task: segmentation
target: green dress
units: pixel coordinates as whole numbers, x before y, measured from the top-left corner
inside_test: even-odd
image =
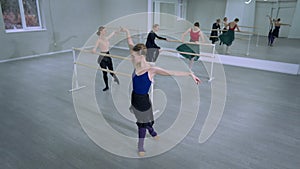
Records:
[[[196,44],[182,44],[175,49],[180,52],[185,52],[199,54],[200,52],[200,46]],[[184,57],[190,60],[193,59],[195,60],[193,61],[197,61],[199,58],[199,56],[184,54],[180,54]]]
[[[233,28],[228,28],[230,29],[226,32],[225,32],[219,36],[220,41],[228,46],[231,46],[233,41],[234,41],[235,37],[235,33],[234,31],[236,27],[236,26]]]

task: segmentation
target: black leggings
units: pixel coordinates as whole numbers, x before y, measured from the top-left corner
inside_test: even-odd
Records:
[[[100,55],[99,56],[97,61],[101,68],[103,69],[107,69],[107,68],[112,71],[113,71],[113,65],[111,57],[108,57]],[[103,75],[103,79],[105,83],[106,87],[108,87],[108,78],[107,73],[106,71],[102,71]],[[110,73],[112,77],[113,75],[114,77],[114,73]],[[109,54],[109,52],[106,52],[106,54]]]

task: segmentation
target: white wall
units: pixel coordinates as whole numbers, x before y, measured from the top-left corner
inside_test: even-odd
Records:
[[[281,22],[284,23],[288,24],[292,24],[292,23],[294,16],[297,2],[284,2],[286,3],[281,2],[279,3],[278,4],[278,18],[281,18]],[[281,26],[280,31],[279,37],[285,37],[287,38],[289,34],[291,27],[287,26]]]
[[[226,0],[188,0],[187,9],[187,20],[188,20],[193,23],[197,21],[201,22],[200,23],[200,26],[202,30],[210,30],[212,25],[216,20],[218,18],[223,18],[225,13],[226,4]]]
[[[240,0],[227,0],[226,6],[226,10],[225,15],[228,19],[229,21],[233,21],[235,18],[239,18],[240,21],[239,21],[238,25],[254,27],[255,9],[255,2],[253,1],[249,4],[244,3],[244,1]],[[253,32],[253,29],[247,29],[247,31]],[[243,30],[243,28],[240,29]]]
[[[293,19],[288,37],[289,38],[300,38],[300,24],[299,20],[300,14],[300,0],[298,0],[297,3]]]
[[[148,1],[146,0],[125,0],[127,1],[121,0],[103,0],[105,1],[101,1],[99,10],[101,14],[101,24],[103,24],[103,25],[113,21],[114,20],[127,15],[139,13],[148,11]],[[140,21],[135,21],[138,22]]]
[[[152,10],[150,10],[156,13],[153,15],[154,21],[154,23],[160,24],[161,31],[166,31],[173,32],[180,31],[184,31],[188,28],[186,27],[190,27],[190,24],[187,25],[184,21],[178,18],[179,6],[178,0],[153,0],[154,5]],[[163,13],[164,14],[159,14],[159,13]],[[185,6],[187,5],[185,4],[184,4]]]

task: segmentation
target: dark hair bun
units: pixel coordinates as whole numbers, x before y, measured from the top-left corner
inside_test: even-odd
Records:
[[[139,52],[140,55],[146,55],[147,53],[147,49],[145,45],[141,43],[139,43],[135,45],[132,50],[136,52]]]

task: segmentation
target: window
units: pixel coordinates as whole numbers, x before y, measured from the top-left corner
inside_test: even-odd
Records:
[[[6,32],[14,32],[25,31],[38,30],[42,29],[40,14],[38,0],[0,0],[1,2],[1,6],[4,23],[5,28]]]
[[[187,4],[186,0],[178,0],[178,13],[177,14],[178,20],[183,20],[181,19],[185,20],[186,18],[186,2]]]
[[[158,13],[167,13],[172,15],[176,15],[177,16],[177,20],[184,20],[186,19],[186,15],[187,11],[186,12],[187,4],[187,0],[170,0],[166,1],[160,0],[153,0],[153,8],[152,6],[153,12]],[[160,20],[159,17],[160,16],[154,15],[154,22],[156,23],[160,23],[159,20]]]

